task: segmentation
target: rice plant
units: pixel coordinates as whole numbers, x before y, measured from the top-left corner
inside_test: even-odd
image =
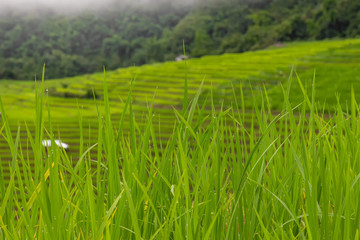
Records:
[[[2,117],[0,132],[7,141],[12,160],[9,164],[9,177],[0,170],[0,239],[251,239],[359,239],[360,201],[360,178],[359,147],[360,122],[358,118],[360,110],[353,90],[349,106],[345,110],[339,100],[332,111],[327,111],[316,102],[315,75],[309,88],[291,74],[286,86],[281,88],[283,103],[281,111],[273,112],[266,89],[262,92],[261,101],[253,101],[250,109],[242,96],[235,96],[239,91],[233,86],[234,101],[231,106],[215,103],[212,90],[200,103],[203,81],[189,102],[186,87],[182,108],[173,107],[174,120],[170,137],[165,140],[158,136],[157,131],[161,126],[154,124],[154,103],[156,92],[148,105],[145,124],[140,125],[133,107],[133,81],[124,103],[119,121],[113,121],[106,77],[104,74],[103,100],[93,99],[97,110],[96,143],[86,142],[81,106],[78,107],[78,122],[81,133],[78,141],[80,145],[78,156],[74,157],[55,144],[55,135],[61,136],[61,131],[53,126],[51,107],[46,105],[44,81],[35,89],[35,133],[25,123],[25,132],[19,126],[15,136],[10,129],[11,122],[7,119],[6,106],[0,101]],[[290,98],[295,82],[302,94],[302,100],[294,105]],[[41,143],[44,138],[52,139],[52,145],[44,149]],[[34,162],[30,162],[28,152],[32,152]],[[92,135],[90,126],[88,136]],[[19,140],[25,137],[27,142]]]

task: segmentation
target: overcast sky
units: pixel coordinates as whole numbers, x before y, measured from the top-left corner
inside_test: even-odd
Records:
[[[55,10],[58,8],[71,10],[78,9],[90,9],[108,5],[110,3],[115,1],[113,0],[0,0],[0,9],[4,9],[8,8],[26,10],[26,9],[41,8],[51,8]],[[119,0],[122,1],[124,0]]]
[[[36,8],[49,8],[55,10],[61,11],[61,12],[65,11],[73,12],[71,11],[98,9],[105,8],[110,4],[115,2],[121,5],[125,3],[129,3],[133,4],[142,5],[147,2],[156,2],[167,1],[175,3],[187,3],[196,1],[200,0],[0,0],[0,11],[6,11],[6,9],[16,9],[24,11]]]
[[[116,3],[120,5],[130,4],[134,5],[142,5],[142,6],[146,3],[159,2],[166,1],[170,2],[175,3],[185,4],[191,2],[198,1],[200,0],[0,0],[0,14],[3,13],[10,12],[7,10],[14,10],[27,11],[35,9],[51,9],[58,12],[67,13],[76,12],[90,10],[105,9],[111,4]]]

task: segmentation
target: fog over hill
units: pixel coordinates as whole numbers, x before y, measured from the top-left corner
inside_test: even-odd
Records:
[[[250,51],[266,48],[280,42],[284,43],[294,41],[334,38],[355,37],[360,36],[360,1],[348,0],[102,0],[71,0],[23,0],[0,0],[0,72],[0,79],[25,79],[30,80],[41,74],[43,63],[47,66],[47,79],[68,77],[101,71],[104,65],[109,70],[125,67],[168,61],[172,61],[184,51],[183,45],[185,45],[187,55],[193,58],[209,55]]]
[[[60,11],[69,10],[71,11],[81,9],[91,9],[96,8],[101,6],[105,6],[114,1],[112,0],[102,0],[101,2],[97,0],[79,0],[75,1],[71,0],[63,0],[59,1],[55,0],[2,0],[0,3],[0,9],[23,10],[27,10],[39,8],[43,8],[47,9],[47,8]]]
[[[14,12],[27,12],[35,10],[44,10],[61,13],[73,13],[87,11],[95,11],[99,10],[108,9],[115,6],[119,8],[123,7],[132,6],[142,7],[143,6],[163,4],[181,5],[185,5],[207,1],[205,0],[184,0],[180,1],[164,0],[138,0],[134,1],[128,0],[74,0],[60,0],[62,1],[54,0],[0,0],[0,14],[4,15]]]

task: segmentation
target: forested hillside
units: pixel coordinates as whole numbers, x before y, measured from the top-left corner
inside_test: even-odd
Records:
[[[0,79],[33,79],[35,75],[40,75],[43,63],[46,63],[46,79],[71,76],[98,71],[104,66],[108,69],[172,60],[178,55],[182,53],[184,40],[187,53],[192,57],[230,52],[240,52],[265,48],[276,43],[298,40],[352,37],[360,36],[360,1],[344,0],[224,0],[220,1],[202,1],[188,5],[179,5],[162,2],[134,7],[121,7],[115,6],[110,9],[99,12],[88,12],[75,15],[59,14],[49,11],[21,13],[13,12],[2,13],[0,17]]]

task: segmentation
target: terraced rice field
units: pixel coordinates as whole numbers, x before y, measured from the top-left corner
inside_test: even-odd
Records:
[[[121,69],[115,71],[47,81],[43,83],[28,81],[0,81],[0,90],[2,119],[0,123],[0,239],[253,239],[359,239],[360,201],[356,196],[360,195],[359,152],[360,121],[359,114],[360,39],[320,42],[292,43],[285,47],[241,54],[229,54],[192,59],[186,62],[172,62]],[[52,136],[69,144],[68,154],[56,147],[45,150],[40,142]]]
[[[97,110],[102,111],[103,85],[105,75],[109,90],[112,119],[116,125],[121,115],[132,81],[134,85],[132,96],[134,115],[138,123],[137,130],[140,134],[143,130],[143,124],[150,104],[154,102],[154,125],[158,136],[166,140],[172,132],[175,121],[174,109],[182,109],[185,77],[188,81],[188,94],[190,99],[196,93],[203,80],[203,85],[200,97],[200,102],[211,94],[213,95],[215,108],[229,108],[235,103],[234,95],[238,97],[237,102],[243,106],[243,120],[250,125],[254,117],[249,110],[255,101],[260,100],[265,88],[273,111],[279,110],[283,105],[283,98],[281,86],[286,86],[288,78],[292,68],[296,69],[304,85],[310,84],[316,69],[316,80],[317,100],[324,104],[324,108],[331,111],[333,105],[336,101],[336,93],[340,94],[342,103],[344,107],[350,98],[351,85],[357,94],[360,87],[360,39],[332,41],[297,43],[292,43],[284,47],[240,54],[227,54],[220,56],[208,56],[183,62],[171,62],[127,68],[104,73],[99,73],[63,79],[45,81],[45,105],[51,109],[52,123],[56,130],[55,135],[65,142],[70,144],[69,153],[78,156],[86,147],[96,143],[98,133]],[[30,163],[33,157],[29,147],[25,125],[26,123],[31,133],[34,133],[35,99],[35,88],[34,81],[14,81],[0,80],[0,95],[11,123],[11,128],[15,136],[19,125],[22,138],[20,142],[22,149],[26,152]],[[0,138],[0,150],[1,162],[5,173],[8,178],[11,155],[5,139]],[[295,102],[303,101],[301,90],[297,84],[293,84],[291,98]],[[129,116],[126,115],[124,129],[125,133],[129,128]],[[81,132],[79,124],[79,115],[83,119]],[[97,100],[92,99],[94,90]],[[211,113],[208,106],[204,112]]]

